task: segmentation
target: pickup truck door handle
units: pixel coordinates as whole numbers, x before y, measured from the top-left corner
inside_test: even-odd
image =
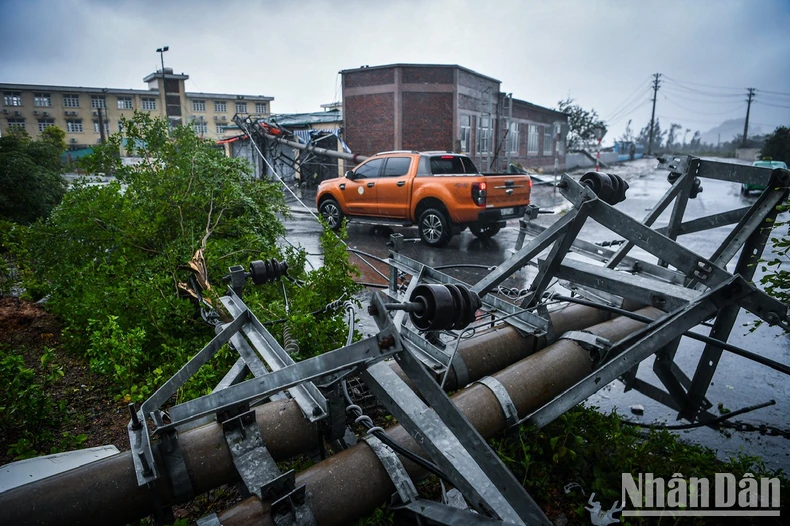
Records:
[[[398,187],[401,187],[405,185],[406,184],[405,181],[398,181],[397,184]]]
[[[375,184],[375,182],[368,182],[367,184],[367,188],[368,186],[369,188],[374,186]]]

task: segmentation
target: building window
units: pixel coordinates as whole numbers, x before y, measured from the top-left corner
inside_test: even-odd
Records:
[[[118,109],[125,110],[133,109],[132,97],[118,97],[117,99],[117,103]]]
[[[216,129],[216,133],[219,134],[224,134],[226,130],[224,125],[217,125]]]
[[[68,133],[82,133],[83,129],[82,120],[66,120],[67,130]]]
[[[509,127],[507,141],[508,152],[512,154],[519,154],[519,125],[515,122],[511,122]]]
[[[471,152],[471,115],[460,115],[460,150],[464,152]]]
[[[538,126],[531,123],[528,127],[528,142],[527,155],[536,155],[538,152],[538,135]]]
[[[205,112],[206,110],[206,101],[204,100],[194,100],[193,103],[193,111],[196,112]]]
[[[145,110],[156,110],[156,99],[152,98],[142,98],[142,109]]]
[[[21,92],[4,92],[4,106],[22,106],[22,101]]]
[[[246,113],[247,111],[247,103],[245,102],[236,102],[235,105],[235,112],[238,113]]]
[[[208,125],[204,123],[197,123],[193,126],[197,134],[202,136],[208,133]]]
[[[255,104],[255,110],[256,114],[266,114],[267,112],[267,105],[268,104],[259,102]]]
[[[49,93],[34,93],[34,105],[38,107],[51,107],[52,103],[51,94]]]
[[[106,107],[106,100],[104,96],[91,96],[91,108],[95,108],[94,109],[98,108],[105,109]]]
[[[10,130],[25,130],[25,118],[10,118],[6,120],[8,123],[7,128]]]
[[[558,137],[557,144],[557,155],[564,155],[565,153],[564,151],[565,137],[559,138],[562,132],[562,124],[556,124],[554,128],[554,135]]]
[[[553,133],[552,135],[553,126],[547,125],[544,128],[544,134],[543,155],[553,155]]]
[[[94,133],[100,133],[99,122],[97,121],[93,121],[93,125]],[[105,134],[109,135],[109,122],[105,122],[104,124],[105,130]]]
[[[76,108],[80,107],[79,95],[75,94],[63,94],[63,106],[66,107]]]
[[[214,104],[214,111],[217,112],[225,112],[227,111],[226,106],[226,102],[224,101],[215,101]]]
[[[478,140],[478,153],[488,153],[490,150],[490,117],[486,116],[482,116],[479,120],[478,132],[477,136]]]
[[[42,133],[45,129],[49,127],[54,126],[54,119],[41,119],[39,120],[38,121],[38,131]]]

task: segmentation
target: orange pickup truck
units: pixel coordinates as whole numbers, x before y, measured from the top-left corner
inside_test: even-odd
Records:
[[[468,227],[476,237],[486,238],[496,235],[505,224],[505,219],[521,217],[529,202],[532,183],[529,176],[520,174],[482,175],[466,155],[441,152],[394,151],[381,153],[369,158],[343,177],[323,181],[318,187],[315,205],[331,228],[338,230],[344,217],[348,220],[407,226],[417,224],[421,239],[428,245],[439,247],[447,244],[453,236]]]

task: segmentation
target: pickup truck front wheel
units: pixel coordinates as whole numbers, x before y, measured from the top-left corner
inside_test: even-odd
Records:
[[[343,215],[338,203],[333,199],[329,198],[323,201],[322,201],[319,207],[319,212],[323,217],[329,227],[334,231],[338,231],[342,225]]]
[[[495,223],[482,223],[484,224],[472,223],[469,227],[472,234],[478,238],[483,239],[487,239],[492,237],[496,235],[501,230],[500,226]]]
[[[452,236],[451,224],[445,213],[439,210],[432,208],[428,208],[421,214],[418,223],[419,233],[423,242],[430,246],[437,247],[441,247],[447,244],[450,240]]]

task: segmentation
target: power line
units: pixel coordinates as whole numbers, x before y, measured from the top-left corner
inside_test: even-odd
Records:
[[[758,89],[757,91],[761,93],[764,93],[783,96],[790,97],[790,93],[784,92],[771,91],[767,90]]]
[[[686,107],[675,100],[663,94],[664,99],[676,106],[686,111],[699,115],[706,115],[710,116],[717,115],[727,115],[739,110],[743,108],[743,102],[739,103],[738,107],[734,107],[725,111],[709,112],[701,112],[697,110]]]
[[[624,112],[620,115],[611,120],[606,121],[608,125],[613,125],[617,123],[622,121],[624,118],[628,117],[632,114],[638,109],[651,102],[652,99],[649,98],[644,100],[640,103],[635,106]]]
[[[645,84],[647,81],[649,84],[649,78],[642,81],[636,89],[619,104],[608,114],[607,120],[614,118],[614,115],[620,112],[622,108],[628,105],[630,100],[641,90],[644,90]]]
[[[774,104],[768,102],[760,101],[762,100],[757,100],[754,102],[761,104],[769,106],[781,108],[790,109],[790,106]]]
[[[605,121],[613,121],[618,119],[624,115],[629,113],[633,111],[637,107],[644,103],[645,101],[649,101],[650,97],[646,98],[641,99],[643,100],[636,99],[616,112],[613,112]]]
[[[664,78],[670,81],[680,84],[687,84],[696,85],[709,88],[724,90],[734,90],[741,91],[745,88],[739,87],[719,86],[715,85],[700,83],[692,81],[688,81],[676,79],[675,78],[664,75]]]
[[[729,98],[725,100],[719,99],[713,99],[711,98],[705,99],[693,96],[694,94],[690,97],[689,93],[681,91],[674,91],[674,87],[670,87],[664,86],[664,92],[674,96],[691,102],[709,104],[715,104],[722,105],[740,103],[742,100],[733,99]],[[738,96],[739,99],[742,96]]]

